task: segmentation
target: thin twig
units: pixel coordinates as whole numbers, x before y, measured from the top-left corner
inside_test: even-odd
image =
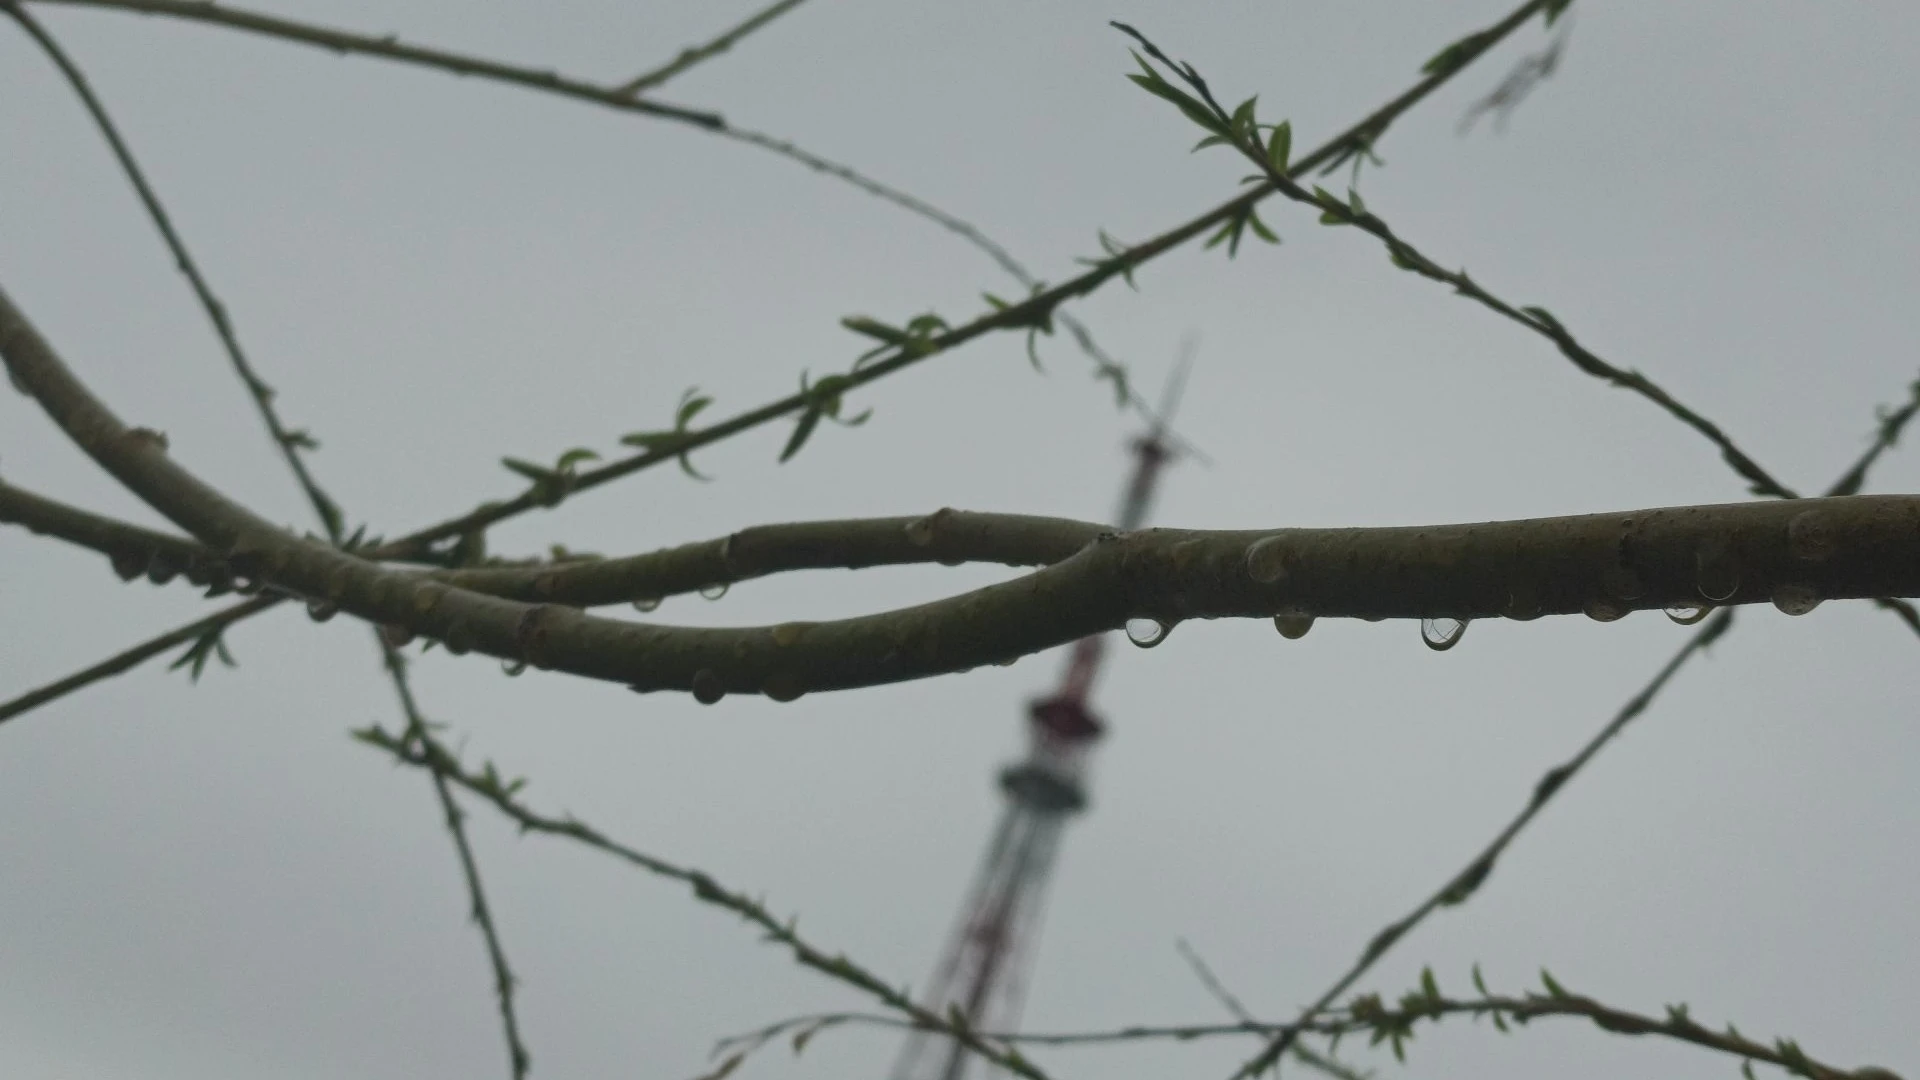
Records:
[[[276,597],[254,597],[150,639],[74,673],[0,704],[0,722],[14,718],[92,684],[123,673],[150,659],[265,610],[279,603]]]
[[[553,818],[539,814],[516,797],[526,781],[504,777],[490,761],[473,773],[436,741],[410,741],[374,726],[353,732],[357,739],[387,751],[402,763],[426,769],[488,802],[518,825],[522,831],[568,838],[650,873],[690,886],[696,899],[734,913],[765,933],[766,940],[787,947],[798,963],[863,992],[903,1017],[902,1023],[945,1033],[998,1065],[1031,1080],[1047,1080],[1045,1073],[1010,1049],[994,1045],[986,1037],[916,1004],[908,991],[898,989],[844,955],[830,955],[798,934],[796,919],[780,920],[759,902],[742,893],[728,889],[704,871],[681,866],[617,842],[575,817]]]
[[[457,855],[471,904],[470,915],[482,935],[493,972],[495,990],[513,1077],[518,1080],[528,1075],[531,1057],[520,1036],[513,998],[515,982],[487,901],[476,859],[464,826],[464,816],[451,792],[447,775],[439,763],[448,755],[432,736],[429,724],[419,710],[406,673],[406,658],[376,630],[374,634],[407,723],[403,744],[425,747],[424,758]]]
[[[617,92],[631,96],[656,87],[707,59],[725,52],[743,38],[799,5],[804,0],[778,0],[707,43],[685,49],[673,60],[657,68],[642,74],[615,88]]]
[[[93,119],[194,292],[226,351],[234,372],[248,392],[271,437],[326,532],[329,542],[337,546],[345,540],[343,515],[337,502],[321,487],[302,456],[302,449],[315,445],[306,433],[289,431],[273,405],[274,391],[257,373],[241,347],[224,304],[216,296],[102,102],[92,90],[83,72],[52,36],[17,3],[8,0],[6,9],[56,64]],[[445,780],[436,774],[435,784],[469,892],[474,919],[481,931],[493,969],[513,1077],[518,1080],[526,1075],[530,1059],[519,1033],[512,998],[512,979],[500,940],[487,906],[476,862]],[[385,668],[414,738],[429,739],[406,673],[404,659],[376,628],[373,636],[385,659]]]
[[[717,113],[664,104],[619,93],[616,89],[545,70],[503,63],[441,49],[403,43],[394,35],[378,36],[342,31],[202,0],[34,0],[38,2],[112,9],[191,20],[313,46],[342,54],[360,54],[432,68],[458,75],[482,78],[711,129],[725,124]]]
[[[288,429],[272,404],[275,391],[258,375],[239,342],[228,313],[173,224],[165,208],[106,109],[79,67],[55,40],[16,0],[4,0],[3,6],[60,70],[98,129],[213,326],[234,371],[251,398],[273,442],[321,520],[331,542],[341,541],[343,520],[339,508],[312,476],[300,451],[313,443],[305,433]]]

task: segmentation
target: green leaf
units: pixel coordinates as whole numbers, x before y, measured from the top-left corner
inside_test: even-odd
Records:
[[[822,410],[817,406],[807,408],[800,418],[793,432],[779,457],[779,462],[784,463],[789,460],[798,452],[815,430],[822,415]]]
[[[689,388],[683,395],[675,415],[675,425],[677,430],[685,430],[690,422],[703,410],[713,403],[713,397],[700,395],[697,387]]]
[[[1280,244],[1281,240],[1259,217],[1256,209],[1249,206],[1247,217],[1247,224],[1261,239],[1270,244]]]
[[[1210,146],[1231,144],[1231,140],[1222,135],[1210,135],[1197,142],[1190,152],[1197,152]]]
[[[1552,998],[1564,998],[1572,996],[1564,988],[1560,986],[1546,969],[1542,967],[1541,974],[1542,981]]]
[[[1348,203],[1355,215],[1364,215],[1366,211],[1364,203],[1357,189],[1350,186]]]
[[[1229,128],[1201,102],[1170,84],[1136,52],[1135,57],[1141,64],[1144,74],[1129,74],[1129,79],[1149,92],[1175,105],[1191,120],[1211,133],[1227,137],[1232,137]]]
[[[1472,972],[1472,980],[1475,987],[1483,997],[1492,997],[1486,986],[1481,970],[1480,966],[1477,962],[1473,965]]]
[[[1254,129],[1257,95],[1241,103],[1234,111],[1229,120],[1229,128],[1236,141],[1243,138]]]
[[[520,459],[508,457],[501,460],[502,465],[521,476],[537,483],[547,482],[553,479],[553,471],[543,466]]]
[[[1268,163],[1277,173],[1288,174],[1289,168],[1292,134],[1290,121],[1283,121],[1274,127],[1270,136],[1267,149]]]
[[[1423,968],[1421,976],[1421,988],[1427,999],[1431,1001],[1437,1001],[1442,997],[1437,985],[1437,981],[1430,966]]]
[[[574,466],[583,461],[597,460],[601,456],[591,448],[577,447],[566,451],[556,461],[554,471],[564,473],[572,471]]]

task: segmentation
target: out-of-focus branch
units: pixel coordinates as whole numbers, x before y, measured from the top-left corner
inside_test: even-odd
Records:
[[[526,781],[505,778],[491,762],[474,773],[437,742],[408,740],[375,726],[355,731],[355,738],[393,754],[398,762],[426,769],[488,802],[525,831],[567,838],[619,859],[646,872],[690,886],[696,900],[727,910],[763,931],[767,940],[789,949],[797,962],[864,993],[901,1016],[904,1025],[929,1028],[951,1036],[999,1066],[1031,1080],[1047,1080],[1046,1074],[1009,1047],[994,1044],[1000,1037],[989,1038],[917,1004],[908,992],[900,990],[842,954],[831,955],[799,935],[796,920],[779,921],[764,905],[743,894],[729,889],[704,872],[674,864],[611,839],[575,817],[551,818],[535,812],[516,797]]]
[[[1551,983],[1546,993],[1457,999],[1445,997],[1431,983],[1403,996],[1394,1007],[1374,995],[1361,995],[1346,1007],[1330,1011],[1305,1024],[1270,1024],[1244,1021],[1229,1024],[1137,1025],[1107,1031],[994,1033],[985,1037],[1016,1045],[1078,1047],[1153,1041],[1180,1041],[1231,1036],[1275,1036],[1288,1033],[1313,1034],[1339,1039],[1365,1035],[1375,1044],[1390,1043],[1400,1054],[1420,1021],[1435,1023],[1447,1017],[1490,1017],[1503,1032],[1542,1018],[1586,1019],[1603,1031],[1614,1034],[1658,1037],[1777,1067],[1810,1080],[1901,1080],[1897,1074],[1878,1066],[1845,1069],[1810,1058],[1795,1040],[1781,1038],[1769,1044],[1746,1037],[1730,1024],[1723,1033],[1694,1022],[1686,1005],[1669,1005],[1664,1019],[1611,1006]],[[838,1012],[794,1017],[720,1041],[715,1052],[749,1054],[783,1037],[853,1025],[905,1028],[913,1026],[891,1015]]]
[[[742,39],[799,5],[804,0],[778,0],[707,43],[685,49],[670,62],[640,75],[616,87],[616,91],[631,96],[655,88],[699,63],[725,52]]]

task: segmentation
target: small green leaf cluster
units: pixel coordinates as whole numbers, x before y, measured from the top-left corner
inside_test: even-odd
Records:
[[[531,481],[530,498],[538,505],[549,507],[557,506],[573,490],[578,478],[577,468],[582,462],[598,460],[600,456],[596,451],[583,447],[576,447],[561,453],[553,466],[544,466],[518,458],[508,457],[502,459],[502,466]]]
[[[224,643],[223,637],[225,625],[207,630],[197,637],[170,666],[169,670],[187,669],[191,681],[197,682],[210,660],[217,657],[221,664],[229,668],[235,668],[239,665]]]
[[[698,387],[690,387],[681,397],[675,411],[672,429],[635,432],[622,436],[620,443],[639,448],[651,453],[667,453],[685,445],[691,436],[690,423],[705,409],[713,403],[713,397],[700,394]],[[711,479],[696,470],[691,463],[688,450],[682,449],[676,453],[677,462],[684,473],[691,478],[702,481]]]
[[[1037,338],[1041,335],[1051,336],[1054,331],[1054,307],[1043,306],[1028,314],[1005,324],[1010,329],[1027,328],[1026,349],[1030,363],[1037,372],[1044,369],[1037,352]],[[1015,307],[1013,303],[991,293],[983,293],[983,299],[997,312],[1003,312]],[[1035,282],[1030,294],[1037,296],[1045,291],[1045,282]],[[1123,275],[1130,274],[1130,269],[1122,271]]]

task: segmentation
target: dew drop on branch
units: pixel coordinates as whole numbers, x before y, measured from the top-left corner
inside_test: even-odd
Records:
[[[1169,635],[1169,627],[1156,619],[1148,617],[1138,617],[1127,620],[1124,632],[1131,643],[1142,648],[1152,648],[1164,641]]]
[[[1445,617],[1422,619],[1421,624],[1421,633],[1424,644],[1435,651],[1445,651],[1455,646],[1464,635],[1468,620]]]
[[[729,588],[729,582],[715,582],[699,589],[699,596],[710,601],[717,601],[725,596]]]
[[[1783,613],[1792,616],[1804,615],[1815,609],[1823,601],[1817,591],[1810,586],[1789,584],[1776,587],[1771,594],[1770,599],[1774,606]]]
[[[1721,539],[1707,542],[1696,552],[1696,587],[1701,597],[1711,602],[1725,601],[1734,595],[1740,584],[1739,568],[1725,540]]]
[[[503,674],[509,677],[517,677],[523,674],[529,665],[524,661],[506,661],[502,660],[501,665]]]
[[[1710,606],[1687,603],[1671,605],[1665,609],[1666,616],[1674,623],[1685,626],[1695,625],[1705,619],[1714,610]]]
[[[1809,562],[1823,561],[1831,556],[1838,546],[1837,531],[1831,515],[1816,509],[1801,512],[1789,521],[1787,528],[1787,541],[1790,554],[1796,559]]]
[[[1304,637],[1311,630],[1316,618],[1310,614],[1298,613],[1284,613],[1275,616],[1273,620],[1275,628],[1282,637],[1289,640],[1297,640]]]
[[[631,605],[637,611],[643,613],[650,613],[656,610],[661,606],[662,600],[658,597],[643,597],[632,600]]]
[[[1628,608],[1604,598],[1595,598],[1588,601],[1583,608],[1583,612],[1591,619],[1598,622],[1610,622],[1618,620],[1628,613]]]
[[[324,599],[312,599],[307,602],[306,608],[309,618],[316,623],[328,621],[336,615],[339,609],[337,605]]]
[[[1255,583],[1272,584],[1287,576],[1287,564],[1291,559],[1284,537],[1272,536],[1256,541],[1248,547],[1245,558],[1248,575]]]

